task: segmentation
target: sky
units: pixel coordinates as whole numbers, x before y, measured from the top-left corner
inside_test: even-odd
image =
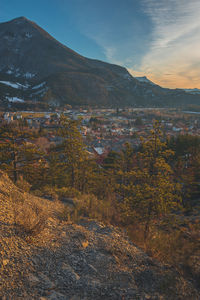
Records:
[[[154,82],[164,87],[175,88],[200,88],[200,0],[0,0],[0,22],[5,22],[20,16],[24,16],[35,22],[62,43],[84,56],[97,59],[116,64],[126,67],[133,76],[146,76]]]

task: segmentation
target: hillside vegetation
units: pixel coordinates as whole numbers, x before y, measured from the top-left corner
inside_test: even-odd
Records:
[[[10,123],[2,122],[0,128],[0,162],[1,174],[0,187],[1,283],[1,296],[6,295],[14,299],[18,297],[37,299],[44,297],[51,299],[95,299],[176,299],[188,299],[188,295],[198,300],[200,271],[199,206],[200,191],[199,187],[200,177],[200,139],[194,136],[184,135],[173,138],[165,138],[160,124],[156,121],[148,137],[141,140],[140,146],[136,150],[127,142],[120,152],[110,151],[107,155],[100,159],[88,152],[81,133],[81,122],[62,116],[59,120],[59,127],[50,133],[40,129],[32,129],[22,120],[17,120]],[[55,143],[49,144],[47,139],[43,138],[49,134],[55,134]]]
[[[0,177],[0,233],[1,237],[0,248],[0,262],[1,266],[0,281],[0,296],[6,299],[47,299],[198,299],[198,292],[191,281],[184,279],[179,272],[170,267],[162,265],[149,257],[131,242],[122,230],[117,229],[111,225],[107,226],[100,222],[83,218],[77,223],[65,221],[62,214],[64,205],[56,201],[51,201],[36,197],[25,192],[15,186],[7,176],[1,172]]]

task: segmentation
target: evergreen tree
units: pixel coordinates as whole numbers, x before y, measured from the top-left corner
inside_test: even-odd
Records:
[[[61,138],[61,143],[57,145],[54,149],[50,164],[55,170],[57,179],[54,183],[68,186],[79,189],[79,188],[84,189],[86,168],[85,164],[88,159],[88,157],[83,140],[81,132],[81,126],[80,121],[72,120],[62,115],[60,119],[60,128],[58,134]]]
[[[9,124],[5,123],[1,124],[0,129],[0,168],[6,171],[12,179],[13,179],[15,183],[18,179],[19,175],[23,175],[28,181],[32,183],[33,177],[37,174],[36,170],[33,171],[34,167],[38,166],[42,159],[43,154],[32,142],[34,138],[34,134],[26,127],[22,126],[21,121],[20,123],[16,122]]]
[[[197,136],[187,135],[180,135],[176,137],[171,137],[168,141],[168,145],[175,153],[173,162],[173,166],[176,176],[177,180],[182,183],[182,191],[183,203],[185,207],[189,208],[191,205],[191,198],[198,199],[200,195],[200,138]]]
[[[150,136],[146,141],[142,140],[142,150],[137,155],[134,167],[125,173],[126,183],[120,186],[124,201],[122,206],[126,216],[136,219],[144,224],[144,241],[148,237],[151,224],[162,217],[166,215],[177,207],[180,200],[179,192],[180,190],[180,185],[176,184],[173,179],[173,171],[167,161],[173,153],[172,151],[166,148],[166,143],[161,141],[162,135],[158,121],[156,122]]]

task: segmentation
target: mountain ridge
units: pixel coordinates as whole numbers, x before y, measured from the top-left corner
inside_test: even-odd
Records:
[[[142,82],[133,77],[124,67],[84,57],[66,46],[62,44],[34,22],[24,17],[20,17],[0,24],[0,108],[4,109],[15,106],[34,109],[43,107],[49,108],[62,107],[68,104],[75,106],[116,107],[131,106],[155,106],[159,107],[172,106],[179,106],[189,103],[200,104],[200,96],[187,93],[182,90],[174,90],[163,88],[148,82]],[[4,82],[9,82],[15,84],[20,84],[28,87],[25,89],[21,89],[6,85]],[[45,87],[40,87],[35,91],[34,86],[41,86],[45,81]],[[21,104],[18,103],[12,99],[22,99]]]

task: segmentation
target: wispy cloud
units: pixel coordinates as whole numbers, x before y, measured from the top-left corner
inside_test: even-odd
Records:
[[[185,87],[187,88],[200,87],[200,0],[128,0],[124,1],[118,0],[74,0],[73,5],[69,7],[73,11],[72,15],[81,34],[94,42],[95,44],[108,62],[122,65],[133,70],[133,74],[139,74],[148,76],[151,80],[163,86],[170,87]],[[63,0],[62,1],[69,3],[69,1]]]
[[[94,41],[101,49],[107,61],[111,63],[121,64],[127,67],[131,66],[135,67],[139,65],[142,57],[147,51],[148,40],[150,28],[146,23],[149,19],[147,17],[143,18],[144,14],[140,6],[140,1],[136,0],[128,0],[124,1],[118,0],[100,0],[102,1],[94,0],[85,0],[81,2],[80,0],[73,0],[79,3],[79,8],[75,13],[75,18],[77,21],[80,32],[88,38]]]
[[[200,1],[198,0],[146,0],[142,0],[144,11],[151,19],[153,28],[151,38],[151,43],[150,50],[143,58],[142,62],[138,71],[145,73],[147,75],[153,80],[162,85],[174,87],[200,87],[200,16]]]

